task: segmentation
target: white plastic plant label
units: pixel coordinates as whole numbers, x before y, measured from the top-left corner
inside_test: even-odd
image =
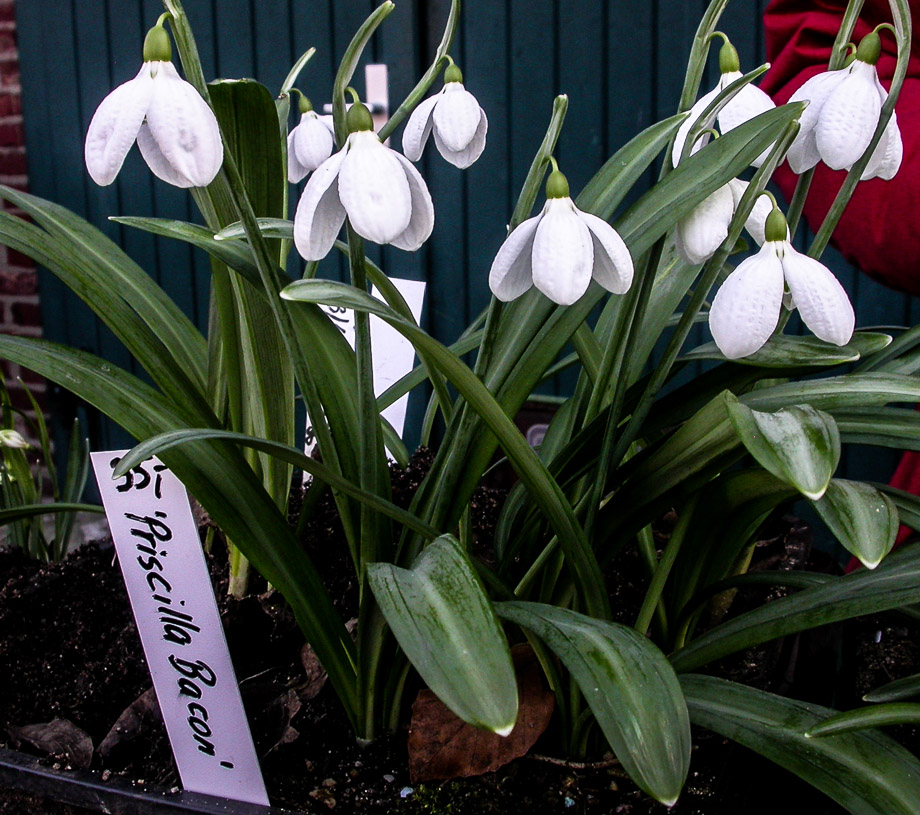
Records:
[[[412,370],[415,358],[415,352],[411,342],[380,318],[371,315],[370,326],[374,371],[374,389],[377,397],[395,382]],[[392,278],[392,282],[406,301],[416,321],[420,321],[424,298],[426,282]],[[331,318],[353,348],[355,341],[354,311],[340,306],[320,305],[326,314]],[[404,430],[408,401],[408,393],[382,411],[382,415],[401,437]],[[308,417],[308,423],[305,446],[307,453],[311,452],[316,442]],[[383,299],[375,286],[372,291],[374,298]]]
[[[210,581],[195,522],[184,485],[161,463],[153,458],[132,469],[124,478],[112,479],[113,469],[126,451],[93,452],[92,462],[132,609],[183,786],[186,790],[261,805],[269,804]]]

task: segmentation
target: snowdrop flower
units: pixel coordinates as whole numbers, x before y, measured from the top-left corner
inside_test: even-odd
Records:
[[[403,133],[402,144],[406,157],[413,161],[419,161],[429,136],[433,132],[435,143],[443,158],[461,169],[465,169],[475,162],[484,150],[488,123],[486,115],[473,95],[463,87],[461,70],[451,61],[444,75],[445,83],[441,92],[419,104],[410,117]]]
[[[803,173],[823,160],[833,170],[849,170],[867,150],[877,126],[882,106],[888,95],[879,82],[875,65],[881,52],[881,41],[877,32],[870,32],[860,43],[855,58],[849,66],[839,70],[820,73],[806,81],[790,98],[789,102],[804,101],[810,102],[800,118],[800,130],[787,155],[787,159],[794,172]],[[893,113],[861,177],[864,181],[876,176],[889,181],[897,172],[902,161],[903,147],[896,117]]]
[[[555,159],[551,159],[554,168],[546,184],[547,200],[542,213],[525,221],[512,231],[498,251],[490,270],[489,283],[492,292],[499,300],[510,301],[522,295],[534,285],[551,300],[560,305],[571,305],[585,293],[592,278],[608,291],[621,295],[629,289],[633,275],[633,263],[625,243],[611,226],[599,217],[579,210],[571,200],[566,178],[556,167]]]
[[[331,116],[320,116],[315,113],[308,98],[300,94],[299,105],[301,120],[290,132],[287,139],[288,179],[290,183],[298,183],[309,173],[315,170],[332,154],[334,146],[334,134]]]
[[[12,449],[26,449],[30,447],[28,443],[19,432],[14,429],[0,429],[0,447],[4,447]]]
[[[689,132],[711,102],[727,87],[742,76],[738,54],[725,35],[716,31],[713,36],[722,36],[724,40],[719,56],[721,76],[717,86],[702,96],[690,109],[687,117],[678,129],[672,151],[672,162],[675,167],[679,164]],[[710,128],[717,122],[721,133],[726,133],[762,113],[775,108],[773,101],[763,90],[749,83],[741,88],[717,113],[706,120],[703,125],[704,130]],[[709,137],[705,134],[691,146],[690,153],[694,153],[708,143]],[[752,162],[752,166],[759,167],[766,158],[769,148]]]
[[[177,187],[204,187],[212,182],[223,162],[223,148],[216,118],[208,105],[192,85],[180,78],[171,60],[171,45],[161,21],[147,33],[144,46],[144,62],[137,76],[113,90],[98,107],[88,129],[85,145],[85,161],[89,174],[97,184],[104,186],[113,183],[135,139],[148,166],[157,177]]]
[[[775,207],[767,219],[764,245],[757,254],[743,261],[727,278],[715,296],[710,310],[709,325],[716,344],[727,358],[736,359],[750,355],[762,347],[776,328],[784,301],[784,284],[788,287],[792,307],[797,307],[806,326],[820,339],[841,346],[849,342],[854,330],[855,316],[847,294],[835,277],[823,264],[795,250],[789,241],[785,217]]]
[[[730,224],[738,205],[749,183],[739,179],[732,179],[729,183],[718,189],[699,204],[684,218],[677,223],[675,234],[675,247],[679,254],[687,263],[695,265],[705,262],[712,256],[727,238]],[[745,228],[759,246],[764,243],[764,230],[766,219],[772,208],[768,198],[759,196],[745,223]]]
[[[355,231],[364,238],[379,244],[389,244],[411,251],[418,249],[431,234],[434,222],[433,206],[426,184],[414,166],[403,156],[382,144],[374,131],[371,115],[364,105],[356,101],[349,110],[347,120],[350,133],[343,148],[321,164],[309,179],[298,204],[294,220],[294,240],[299,253],[308,261],[321,259],[329,252],[347,215]]]

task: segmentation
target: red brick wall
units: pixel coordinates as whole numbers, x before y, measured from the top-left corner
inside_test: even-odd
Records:
[[[28,186],[27,168],[20,89],[19,68],[15,16],[15,0],[0,0],[0,183],[25,190]],[[0,332],[25,336],[42,336],[42,327],[37,286],[37,274],[33,261],[18,253],[0,245]],[[2,360],[0,366],[15,406],[28,408],[28,402],[16,378],[22,377],[35,397],[43,404],[46,388],[44,381],[17,365]]]

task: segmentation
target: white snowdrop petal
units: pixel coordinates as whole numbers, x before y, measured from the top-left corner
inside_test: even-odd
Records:
[[[672,150],[672,164],[676,167],[679,163],[689,131],[705,109],[721,90],[717,87],[703,95],[689,110],[687,117],[678,128]],[[688,155],[693,154],[704,145],[705,141],[699,140],[691,148]],[[711,116],[703,125],[703,129],[711,127],[715,120],[715,116]]]
[[[821,110],[828,96],[833,90],[847,75],[847,71],[843,70],[827,71],[817,74],[809,79],[793,93],[789,100],[790,104],[796,102],[807,101],[808,103],[799,120],[800,124],[800,130],[796,141],[805,133],[812,132],[819,119]]]
[[[466,148],[475,136],[481,120],[481,109],[475,97],[458,82],[450,82],[445,84],[443,93],[433,111],[433,120],[435,132],[443,144],[447,146],[451,152],[459,152]]]
[[[849,75],[834,88],[824,103],[815,129],[817,148],[822,160],[834,170],[848,169],[860,158],[868,146],[878,121],[881,104],[874,82],[875,67],[857,60],[851,66]]]
[[[534,239],[533,254],[533,282],[538,289],[555,303],[566,306],[574,303],[585,293],[592,278],[593,258],[593,245],[589,230],[576,213],[574,206],[569,198],[548,199]]]
[[[592,274],[596,282],[608,291],[619,295],[627,292],[631,285],[634,273],[633,261],[625,243],[613,227],[602,219],[590,213],[577,210],[579,216],[588,229],[592,237],[594,261]]]
[[[509,234],[499,249],[490,269],[489,278],[490,289],[497,299],[506,302],[513,300],[525,293],[533,285],[532,272],[532,250],[537,227],[543,216],[542,211],[540,214],[524,221]]]
[[[877,177],[890,181],[898,172],[903,158],[903,144],[895,111],[892,115],[882,134],[881,138],[862,175],[860,180],[867,180]]]
[[[403,167],[410,190],[411,202],[411,215],[409,224],[404,232],[394,238],[391,243],[398,248],[410,251],[415,251],[427,240],[433,230],[434,220],[434,211],[432,199],[424,179],[410,161],[394,151],[392,153]]]
[[[762,246],[765,240],[765,222],[772,209],[772,203],[768,196],[761,194],[756,199],[749,215],[745,222],[745,228],[758,245]],[[731,191],[733,199],[733,205],[736,211],[741,200],[749,185],[749,182],[736,178],[731,180],[728,185]]]
[[[372,131],[359,131],[349,136],[338,180],[339,196],[353,227],[363,237],[377,244],[387,244],[407,230],[412,212],[411,194],[406,174],[394,151],[384,146]]]
[[[480,156],[485,148],[488,125],[488,121],[484,111],[480,111],[481,115],[479,125],[473,138],[463,150],[451,152],[441,139],[438,128],[434,130],[434,139],[438,149],[443,158],[460,169],[465,169],[474,163]]]
[[[195,186],[193,182],[177,171],[162,152],[158,144],[151,134],[146,122],[140,126],[137,136],[137,143],[142,156],[153,174],[167,183],[180,188],[189,188]]]
[[[801,130],[787,152],[786,159],[794,173],[801,174],[817,165],[821,159],[817,146],[817,139],[814,130],[805,133]]]
[[[172,62],[159,62],[155,70],[154,91],[147,113],[147,122],[151,134],[163,155],[177,172],[191,181],[194,186],[203,187],[211,183],[219,170],[223,160],[223,149],[218,125],[213,112],[192,85],[180,78]]]
[[[329,126],[324,122],[312,111],[307,111],[302,117],[297,127],[291,132],[294,150],[298,164],[308,172],[312,172],[332,154],[334,146],[333,134]]]
[[[786,282],[804,323],[818,338],[840,346],[849,342],[852,337],[855,324],[855,316],[847,293],[833,274],[820,262],[797,251],[787,243],[782,263]]]
[[[763,346],[772,334],[777,325],[783,297],[783,269],[773,242],[767,242],[757,254],[745,260],[732,272],[719,289],[713,301],[709,317],[709,326],[716,344],[727,358],[736,359],[748,356]]]
[[[86,135],[84,154],[87,169],[92,179],[102,187],[113,182],[137,136],[153,94],[153,82],[149,75],[150,63],[144,63],[136,77],[118,86],[103,99],[93,116]]]
[[[295,129],[289,132],[287,138],[287,154],[288,180],[290,184],[295,184],[301,181],[310,171],[299,162],[295,149],[294,142]]]
[[[701,202],[685,217],[677,222],[677,231],[679,238],[678,248],[684,260],[691,264],[703,263],[711,257],[727,237],[729,225],[734,211],[734,205],[731,189],[726,184],[708,196]]]
[[[296,248],[303,258],[309,261],[319,260],[326,256],[331,249],[345,219],[345,210],[339,199],[337,177],[345,156],[345,150],[334,154],[315,171],[305,186],[296,210],[294,220],[294,240]]]
[[[443,91],[423,101],[414,109],[405,126],[402,137],[402,145],[405,156],[415,162],[419,161],[433,125],[432,116],[435,107],[441,98]]]
[[[749,84],[744,87],[722,108],[717,117],[720,131],[725,133],[761,114],[775,108],[775,104],[769,96],[758,87]]]

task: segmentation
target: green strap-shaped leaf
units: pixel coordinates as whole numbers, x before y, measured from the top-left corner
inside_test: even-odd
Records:
[[[874,569],[892,548],[897,534],[899,522],[897,509],[891,499],[871,485],[862,482],[834,479],[821,499],[812,502],[819,515],[844,548],[856,556],[867,568]]]
[[[811,336],[794,336],[780,335],[772,337],[761,349],[747,357],[737,360],[738,364],[775,368],[823,367],[852,362],[886,347],[891,343],[891,336],[883,333],[857,332],[848,345],[839,347]],[[714,343],[707,343],[692,350],[681,358],[685,361],[707,359],[726,360]]]
[[[646,638],[630,627],[591,618],[571,610],[537,603],[514,601],[495,604],[499,615],[534,632],[559,656],[574,678],[617,757],[636,784],[657,800],[671,806],[680,793],[688,771],[691,748],[688,713],[677,678],[661,651]]]
[[[411,528],[420,534],[430,539],[437,537],[438,533],[409,512],[374,494],[362,490],[322,463],[306,455],[295,447],[230,431],[203,429],[188,429],[162,433],[139,444],[121,459],[115,473],[120,475],[139,463],[153,456],[159,456],[168,449],[186,443],[208,439],[224,440],[255,449],[277,458],[303,470],[326,483],[331,487],[367,504],[383,514]]]
[[[518,706],[517,686],[507,641],[475,570],[459,543],[453,536],[443,535],[426,547],[409,570],[386,563],[369,564],[367,573],[370,586],[379,605],[399,644],[430,689],[458,716],[468,723],[504,735],[509,734],[516,721]]]
[[[915,674],[886,684],[864,695],[864,701],[877,703],[898,701],[904,699],[916,697],[920,697],[920,674]]]
[[[794,486],[807,497],[816,500],[823,495],[839,462],[841,448],[839,432],[832,416],[806,405],[796,405],[770,413],[753,410],[732,397],[726,396],[726,404],[730,420],[746,448],[763,468],[781,480]]]
[[[832,715],[807,730],[806,737],[815,738],[884,726],[904,724],[920,724],[920,703],[889,703],[862,708]]]
[[[10,508],[0,509],[0,526],[22,519],[48,514],[85,512],[100,513],[105,512],[101,506],[90,504],[66,502],[55,502],[24,505]]]
[[[671,655],[671,661],[677,671],[685,673],[731,653],[792,633],[857,616],[908,606],[920,602],[920,547],[911,546],[892,553],[875,571],[861,570],[839,578],[830,579],[827,583],[775,601],[743,614],[714,628]]]
[[[905,749],[883,734],[872,730],[811,739],[803,733],[835,711],[761,691],[714,677],[687,674],[680,679],[692,721],[750,748],[794,773],[832,798],[854,815],[915,815],[920,809],[920,761]]]

